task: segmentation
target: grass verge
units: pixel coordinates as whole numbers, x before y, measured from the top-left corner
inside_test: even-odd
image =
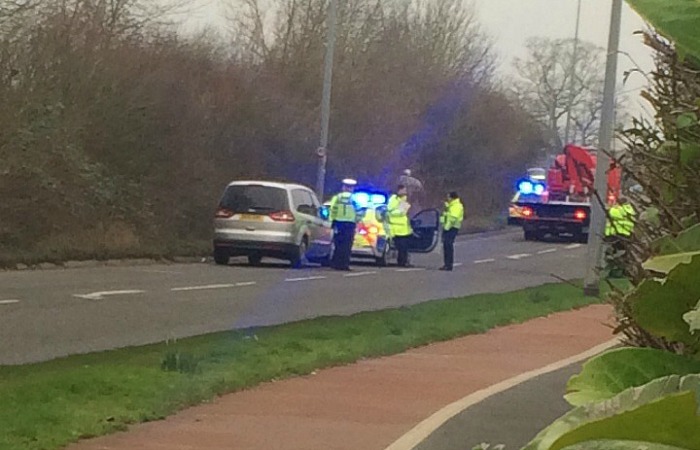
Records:
[[[0,367],[0,449],[56,449],[76,440],[122,430],[129,424],[160,419],[179,410],[222,394],[246,388],[266,381],[310,373],[316,369],[350,363],[359,359],[399,353],[413,347],[486,331],[497,326],[523,322],[530,319],[595,303],[601,300],[583,297],[581,288],[565,284],[551,284],[502,294],[486,294],[454,299],[434,301],[397,309],[356,314],[350,317],[327,317],[271,327],[218,333],[166,343],[70,357],[40,364]]]

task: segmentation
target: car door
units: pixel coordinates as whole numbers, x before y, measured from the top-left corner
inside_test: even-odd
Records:
[[[321,206],[315,194],[309,190],[299,190],[298,196],[300,204],[299,207],[307,224],[309,233],[310,255],[316,257],[323,257],[329,250],[332,239],[330,223],[323,219],[320,214]]]
[[[435,249],[439,241],[440,219],[440,214],[438,210],[434,209],[429,209],[418,212],[411,220],[411,224],[413,229],[413,235],[410,240],[409,245],[409,251],[413,253],[430,253]]]

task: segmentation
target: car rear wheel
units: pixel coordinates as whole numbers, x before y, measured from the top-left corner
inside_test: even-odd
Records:
[[[298,269],[302,268],[306,265],[308,261],[306,256],[308,249],[308,242],[306,236],[300,244],[294,255],[290,259],[290,263],[293,268]]]
[[[218,265],[228,265],[230,258],[230,257],[227,251],[220,249],[215,249],[214,251],[214,255],[213,255],[215,263]]]

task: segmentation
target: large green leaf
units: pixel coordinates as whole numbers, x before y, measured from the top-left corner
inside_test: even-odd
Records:
[[[700,157],[700,145],[694,143],[690,143],[682,142],[680,152],[680,159],[682,163],[686,165],[690,165],[697,162]]]
[[[700,58],[700,28],[698,24],[700,20],[700,1],[696,0],[626,0],[630,5],[661,34],[674,42],[678,51],[681,56],[688,54],[692,55],[696,58]]]
[[[627,440],[593,440],[575,444],[564,448],[563,450],[685,450],[680,447],[664,445],[663,444],[647,442]]]
[[[674,269],[681,264],[687,264],[691,262],[693,257],[700,254],[700,250],[695,252],[675,253],[675,254],[653,257],[643,263],[643,269],[665,274],[669,273]]]
[[[683,377],[674,375],[654,380],[643,386],[629,389],[610,399],[577,407],[553,423],[539,434],[523,449],[528,450],[557,450],[590,441],[603,440],[625,440],[647,442],[671,446],[691,450],[700,450],[700,418],[698,411],[700,392],[700,375],[690,375]]]
[[[682,264],[672,270],[663,283],[655,280],[647,280],[642,283],[627,297],[632,310],[632,316],[641,327],[654,334],[672,341],[685,343],[687,345],[697,348],[700,336],[693,336],[690,332],[688,325],[683,319],[684,315],[695,307],[700,296],[700,283],[697,278],[700,273],[700,256],[694,256],[690,264]]]
[[[568,402],[574,406],[578,406],[611,398],[627,389],[644,385],[657,378],[672,375],[686,375],[700,372],[700,361],[695,361],[684,356],[649,348],[623,348],[612,350],[595,357],[585,363],[580,373],[569,380],[565,397]]]
[[[679,253],[700,251],[700,224],[692,226],[675,236],[666,236],[655,241],[652,245],[652,249],[655,255],[667,255]]]

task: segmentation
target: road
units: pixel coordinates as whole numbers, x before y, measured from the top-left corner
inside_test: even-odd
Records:
[[[143,344],[225,330],[275,324],[326,315],[346,315],[366,310],[381,309],[445,298],[488,292],[501,292],[556,281],[552,274],[565,278],[583,277],[585,246],[565,243],[524,241],[520,232],[512,231],[469,237],[457,241],[456,253],[457,267],[453,273],[440,272],[441,256],[439,251],[426,255],[414,255],[412,261],[417,267],[412,269],[378,268],[368,265],[356,265],[353,272],[341,273],[322,268],[295,270],[272,264],[256,268],[234,263],[226,267],[204,264],[159,265],[124,267],[103,267],[40,271],[0,272],[0,365],[19,364],[42,361],[67,355]]]

